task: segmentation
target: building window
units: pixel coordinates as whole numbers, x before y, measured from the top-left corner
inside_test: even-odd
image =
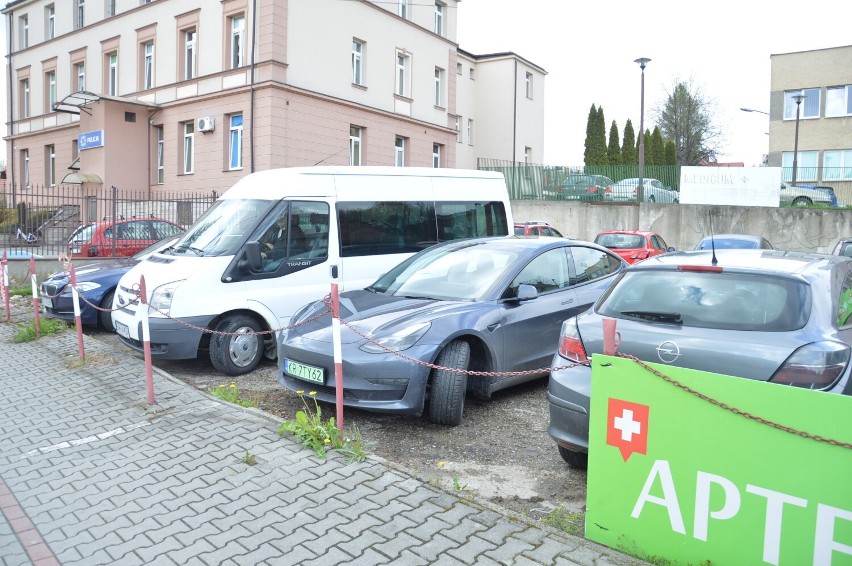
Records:
[[[439,107],[443,107],[443,82],[444,70],[435,66],[434,77],[434,102],[435,106]]]
[[[45,33],[46,39],[53,39],[55,36],[55,7],[53,3],[45,7],[45,22],[46,26]]]
[[[396,78],[395,93],[400,96],[408,96],[409,90],[409,71],[411,58],[410,55],[402,51],[397,51]]]
[[[461,124],[462,117],[457,115],[455,118],[455,122],[456,140],[457,143],[462,143]]]
[[[433,146],[432,159],[432,163],[434,168],[440,168],[442,164],[441,162],[442,146],[441,144],[434,143]]]
[[[155,126],[155,131],[157,143],[156,160],[157,158],[157,184],[161,185],[164,184],[164,130],[163,126]]]
[[[230,116],[229,135],[229,170],[241,169],[243,167],[242,152],[243,128],[243,114],[235,114]]]
[[[154,45],[153,41],[147,41],[142,46],[143,63],[142,90],[154,88]]]
[[[116,15],[116,0],[107,0],[106,4],[106,8],[105,15],[108,18]]]
[[[45,173],[45,178],[49,186],[53,187],[56,183],[56,162],[55,145],[47,145],[45,148],[45,164],[46,168]]]
[[[20,81],[20,114],[21,118],[30,118],[30,94],[29,79],[24,79]]]
[[[51,71],[45,74],[45,97],[46,105],[45,112],[52,112],[54,105],[57,101],[56,75],[56,71]]]
[[[847,116],[852,115],[852,85],[845,85],[847,86],[829,87],[826,88],[826,109],[825,113],[826,117],[830,117]]]
[[[194,148],[194,123],[190,121],[183,123],[183,166],[182,170],[184,174],[193,174]]]
[[[28,37],[29,31],[28,18],[27,14],[19,17],[19,49],[24,49],[28,47]]]
[[[350,166],[360,166],[362,162],[362,138],[363,128],[355,126],[350,126],[349,155],[349,162]]]
[[[800,118],[818,118],[820,110],[820,88],[810,88],[806,89],[784,92],[784,120],[795,120],[797,105],[793,97],[799,94],[806,95],[800,105],[799,114]]]
[[[398,15],[403,18],[408,18],[408,0],[398,0]]]
[[[467,137],[469,146],[474,144],[474,119],[468,119],[467,124]]]
[[[30,164],[29,153],[28,149],[23,149],[20,154],[21,158],[20,161],[22,165],[22,175],[23,177],[22,182],[25,187],[29,188],[30,182]]]
[[[470,80],[474,80],[474,69],[472,66],[469,70],[469,76]]]
[[[445,5],[439,2],[435,2],[434,23],[434,31],[437,35],[444,36],[444,9]]]
[[[106,79],[107,89],[107,94],[113,96],[117,96],[118,90],[118,53],[110,53],[106,55],[107,65],[107,75]]]
[[[813,181],[817,180],[818,151],[799,151],[798,155],[796,171],[796,182],[809,181]],[[782,164],[783,176],[785,181],[792,181],[792,175],[794,152],[782,152]]]
[[[231,23],[230,60],[231,68],[238,68],[244,65],[245,19],[242,14],[231,18]]]
[[[82,29],[85,25],[85,0],[75,0],[74,15],[74,25],[75,29]]]
[[[183,68],[183,80],[194,79],[196,70],[196,39],[197,33],[194,27],[183,31],[183,56],[182,60]]]
[[[525,77],[525,86],[526,96],[529,100],[533,98],[533,76],[531,72],[526,72]]]
[[[524,147],[524,165],[528,165],[532,163],[532,148],[528,147]]]
[[[405,163],[405,138],[397,136],[395,140],[395,156],[394,163],[396,167],[404,167]]]
[[[456,67],[458,76],[463,74],[463,67],[462,63],[457,63]]]
[[[358,85],[363,85],[363,67],[364,45],[362,41],[353,38],[352,47],[352,83]]]
[[[75,63],[76,87],[76,91],[85,91],[85,63]]]
[[[823,181],[852,181],[852,150],[825,150],[823,156]]]

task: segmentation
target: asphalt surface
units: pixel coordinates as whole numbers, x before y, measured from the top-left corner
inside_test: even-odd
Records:
[[[642,563],[605,547],[546,527],[497,506],[417,480],[404,469],[371,455],[365,462],[350,464],[336,452],[323,461],[277,430],[281,420],[256,409],[245,409],[214,398],[154,368],[153,383],[156,403],[149,404],[144,365],[139,358],[111,359],[108,346],[86,337],[87,364],[78,365],[77,338],[73,330],[21,344],[12,343],[16,325],[0,322],[0,379],[3,407],[0,418],[0,562],[3,566],[66,564],[248,565],[263,564],[500,564],[617,565]],[[255,466],[243,462],[246,451],[257,457]]]

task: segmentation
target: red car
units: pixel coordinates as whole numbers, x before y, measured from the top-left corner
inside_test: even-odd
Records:
[[[546,222],[540,221],[527,221],[527,222],[514,223],[514,234],[521,236],[529,236],[533,235],[540,236],[563,237],[561,233]]]
[[[610,249],[631,264],[651,257],[675,250],[675,248],[668,246],[661,236],[657,232],[629,230],[604,231],[597,235],[594,242]]]
[[[110,220],[87,224],[76,229],[67,242],[69,255],[77,257],[129,257],[156,242],[165,238],[177,235],[183,232],[184,228],[168,220],[153,218],[132,218],[112,221]]]

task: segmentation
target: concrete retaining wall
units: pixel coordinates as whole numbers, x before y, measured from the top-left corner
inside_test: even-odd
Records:
[[[615,229],[655,230],[672,246],[679,250],[692,249],[699,240],[710,233],[710,221],[713,233],[743,233],[763,236],[779,249],[830,253],[839,238],[852,235],[852,210],[753,207],[644,203],[606,204],[552,201],[517,200],[511,202],[515,222],[539,220],[548,222],[567,236],[590,241],[601,231]]]

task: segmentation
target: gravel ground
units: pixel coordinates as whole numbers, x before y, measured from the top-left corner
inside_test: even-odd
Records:
[[[353,409],[344,409],[344,426],[356,425],[360,430],[369,453],[400,466],[422,480],[451,489],[463,490],[472,497],[481,498],[534,518],[542,518],[558,506],[570,511],[585,511],[586,472],[571,469],[562,461],[553,442],[546,433],[547,422],[546,379],[542,379],[496,393],[490,401],[482,402],[467,397],[462,423],[456,427],[433,425],[423,418],[375,414]],[[258,369],[234,380],[243,398],[260,399],[260,408],[282,419],[291,419],[304,404],[300,397],[282,388],[276,381],[277,368],[273,362],[264,361]],[[205,391],[232,380],[217,372],[207,358],[189,361],[154,361],[157,367],[188,384]],[[120,360],[122,356],[141,356],[122,345],[115,334],[85,329],[84,335],[114,347],[114,357]],[[23,321],[32,318],[31,301],[17,298],[14,320]],[[325,415],[335,415],[335,406],[320,404]]]

